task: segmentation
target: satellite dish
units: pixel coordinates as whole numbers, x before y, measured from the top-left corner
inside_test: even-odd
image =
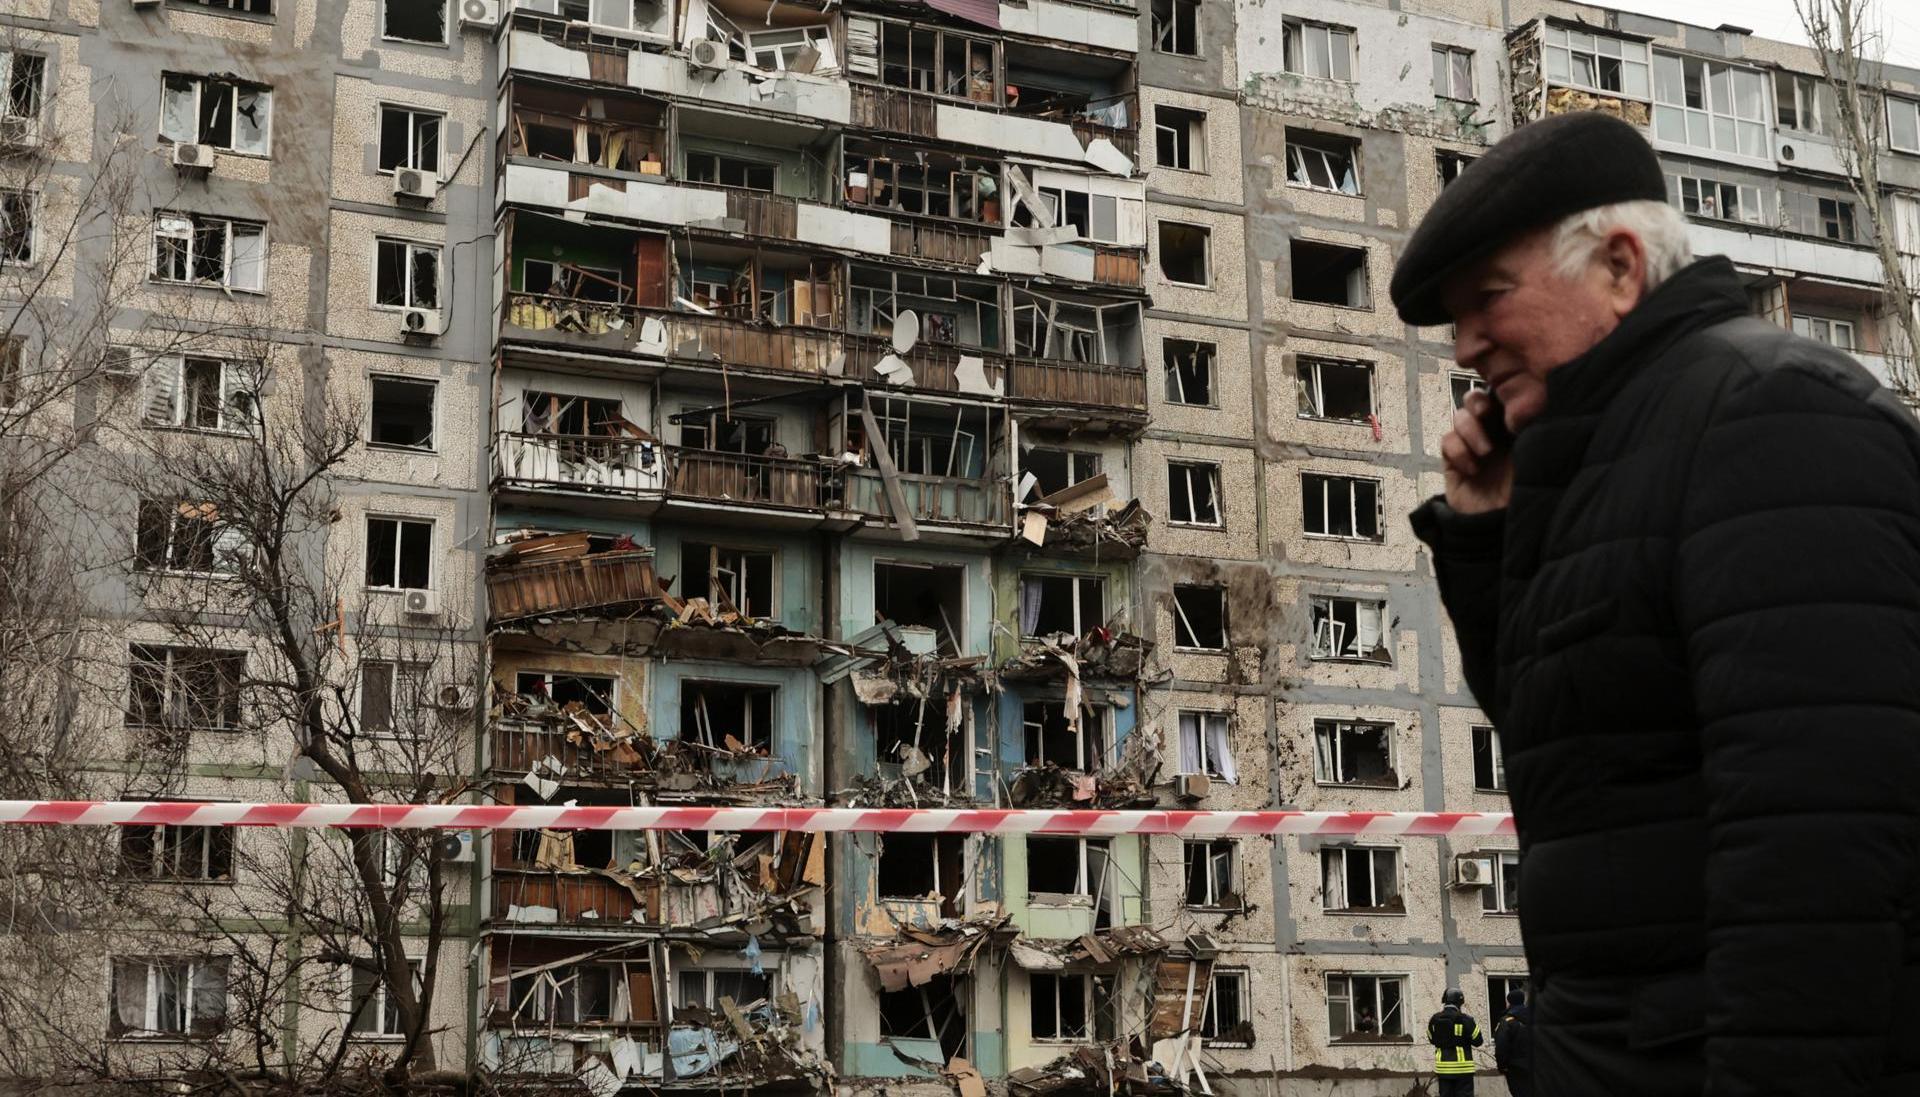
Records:
[[[900,311],[896,316],[892,330],[891,345],[896,353],[904,354],[911,350],[918,340],[920,333],[920,320],[916,312],[910,309]]]

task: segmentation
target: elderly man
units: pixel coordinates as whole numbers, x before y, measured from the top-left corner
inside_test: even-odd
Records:
[[[1500,143],[1445,191],[1407,245],[1390,287],[1401,317],[1413,325],[1455,324],[1456,360],[1485,379],[1492,394],[1472,393],[1442,443],[1445,491],[1411,516],[1432,554],[1471,690],[1499,727],[1523,855],[1520,917],[1533,980],[1537,1092],[1558,1097],[1920,1094],[1920,433],[1908,411],[1846,355],[1749,316],[1748,298],[1728,259],[1690,260],[1685,223],[1667,203],[1662,169],[1639,132],[1608,116],[1574,113],[1524,127]]]

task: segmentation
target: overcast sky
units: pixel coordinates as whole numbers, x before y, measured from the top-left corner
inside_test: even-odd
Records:
[[[1795,13],[1793,0],[1595,0],[1607,7],[1653,15],[1710,27],[1729,23],[1751,29],[1757,36],[1801,43],[1807,41]],[[1920,68],[1920,5],[1910,0],[1875,0],[1872,6],[1886,43],[1886,61]]]

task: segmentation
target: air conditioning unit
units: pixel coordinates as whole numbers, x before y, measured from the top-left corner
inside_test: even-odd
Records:
[[[406,310],[402,316],[402,329],[405,336],[424,339],[435,338],[442,334],[442,317],[437,310],[415,308]]]
[[[132,348],[124,346],[107,346],[102,353],[101,372],[106,377],[122,379],[138,376],[139,370],[135,362]]]
[[[725,68],[728,61],[728,49],[724,43],[710,39],[703,39],[692,44],[689,50],[689,59],[693,68],[718,71]]]
[[[160,0],[131,0],[132,5],[135,9],[158,8],[160,5]]]
[[[473,832],[465,830],[445,832],[436,839],[434,848],[435,854],[441,861],[448,863],[472,863],[475,859],[475,845]]]
[[[212,146],[197,144],[177,143],[172,148],[171,159],[175,168],[202,170],[209,170],[213,168],[215,151]]]
[[[1455,858],[1453,884],[1460,887],[1490,887],[1494,881],[1494,863],[1491,857],[1472,855],[1462,855]]]
[[[438,179],[436,175],[425,170],[401,168],[395,172],[393,192],[396,198],[404,198],[422,201],[430,201],[437,195]]]
[[[1203,798],[1209,793],[1211,782],[1207,774],[1181,774],[1176,777],[1175,792],[1180,798],[1197,800]]]
[[[463,26],[492,30],[498,26],[500,17],[500,6],[498,0],[460,0],[460,18]]]
[[[404,609],[407,614],[415,616],[437,616],[440,611],[438,592],[430,589],[409,589],[404,592]]]
[[[1193,958],[1201,960],[1213,959],[1219,955],[1220,947],[1217,941],[1207,933],[1197,932],[1187,936],[1184,943],[1187,950]]]
[[[436,708],[451,711],[470,711],[474,706],[475,700],[473,687],[469,684],[455,683],[442,686],[436,695],[434,703]]]

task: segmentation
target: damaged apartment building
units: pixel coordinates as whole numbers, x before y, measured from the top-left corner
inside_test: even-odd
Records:
[[[38,0],[0,51],[0,171],[45,155],[78,172],[90,153],[43,141],[77,125],[105,71],[129,88],[155,207],[142,314],[256,304],[287,368],[262,405],[315,409],[324,390],[366,411],[366,437],[338,467],[325,558],[367,589],[360,712],[376,733],[398,718],[408,639],[448,633],[482,666],[430,714],[478,739],[446,782],[476,803],[620,806],[1507,810],[1498,738],[1466,690],[1430,570],[1402,517],[1439,484],[1438,440],[1474,377],[1454,367],[1447,331],[1407,329],[1385,297],[1395,254],[1446,182],[1515,124],[1563,109],[1609,109],[1645,129],[1702,251],[1733,255],[1763,316],[1854,352],[1884,379],[1911,379],[1911,353],[1882,315],[1875,232],[1920,255],[1920,74],[1885,66],[1882,124],[1893,227],[1870,224],[1842,178],[1833,102],[1805,48],[1555,0],[348,0],[343,18],[309,0],[140,0],[116,6]],[[1455,984],[1479,1016],[1527,977],[1516,922],[1518,857],[1510,841],[604,831],[589,826],[482,834],[452,859],[460,912],[435,1009],[438,1063],[488,1071],[503,1091],[1052,1094],[1403,1093],[1426,1064],[1417,1021]],[[128,624],[129,727],[160,711],[201,711],[202,732],[229,730],[236,651],[199,676],[133,585],[106,592]],[[153,356],[145,429],[196,438],[245,434],[241,345]],[[219,571],[202,501],[125,499],[141,583]],[[264,799],[307,775],[278,755],[240,760],[203,733],[175,795]],[[58,178],[21,186],[0,179],[0,274],[58,261],[38,223],[65,202]],[[113,997],[116,1032],[174,1036],[147,986],[213,980],[214,965],[137,956]],[[251,836],[201,840],[197,880],[232,877]],[[330,143],[272,114],[292,108],[332,122]],[[112,341],[140,345],[160,324],[126,315]],[[341,654],[363,611],[337,609]],[[391,1041],[384,1009],[355,1036]]]

